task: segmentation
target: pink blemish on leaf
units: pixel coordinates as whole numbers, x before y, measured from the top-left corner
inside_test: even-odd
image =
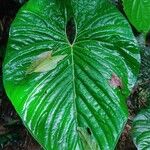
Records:
[[[109,82],[112,87],[117,88],[122,88],[122,82],[120,78],[115,74],[112,74],[112,76]]]

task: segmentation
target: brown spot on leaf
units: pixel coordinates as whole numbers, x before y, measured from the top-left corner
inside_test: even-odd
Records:
[[[89,135],[91,135],[91,131],[90,128],[87,127],[87,131]]]
[[[77,127],[77,130],[79,134],[79,136],[83,146],[83,149],[88,150],[98,150],[98,146],[99,147],[96,140],[95,141],[95,137],[94,139],[92,135],[91,137],[91,133],[89,126],[88,128],[81,127]],[[88,133],[89,131],[90,133]]]
[[[109,82],[112,87],[116,88],[120,88],[121,90],[122,86],[122,81],[121,80],[116,74],[112,74],[112,76]]]

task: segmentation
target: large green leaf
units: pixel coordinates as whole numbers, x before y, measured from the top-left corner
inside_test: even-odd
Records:
[[[139,150],[149,150],[150,148],[150,108],[148,108],[143,110],[136,116],[136,117],[133,122],[133,138],[134,142],[138,149]]]
[[[150,0],[123,0],[123,4],[125,12],[128,18],[138,31],[142,32],[146,32],[150,31]]]
[[[9,40],[3,69],[4,79],[4,83],[7,94],[21,117],[25,125],[40,144],[47,150],[72,150],[76,149],[105,150],[110,150],[114,148],[126,122],[128,113],[125,101],[131,90],[135,82],[139,67],[139,52],[137,44],[133,36],[130,28],[127,22],[114,6],[105,0],[73,0],[68,3],[68,1],[63,2],[58,0],[30,0],[19,12],[11,27]],[[71,45],[68,39],[72,42],[74,34],[69,34],[74,32],[73,25],[73,19],[75,26],[75,39]]]

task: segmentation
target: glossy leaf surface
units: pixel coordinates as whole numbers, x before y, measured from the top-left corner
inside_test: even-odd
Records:
[[[125,12],[128,18],[133,25],[138,31],[142,32],[146,32],[150,31],[150,0],[123,0],[123,4]]]
[[[21,117],[25,125],[40,144],[47,150],[99,150],[114,149],[118,139],[122,131],[127,119],[128,113],[125,101],[131,90],[135,82],[139,67],[139,51],[137,45],[130,28],[127,22],[114,6],[105,0],[73,0],[69,2],[61,3],[61,1],[51,0],[30,0],[19,12],[11,27],[6,57],[3,69],[4,77],[4,83],[7,94]],[[75,28],[68,26],[68,22],[73,22]],[[72,34],[75,30],[75,39]],[[67,35],[71,35],[68,39]]]
[[[138,149],[139,150],[149,150],[150,148],[150,108],[147,109],[143,110],[142,110],[136,117],[133,122],[133,138],[134,142]]]

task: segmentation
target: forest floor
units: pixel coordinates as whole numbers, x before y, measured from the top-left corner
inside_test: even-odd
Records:
[[[32,137],[26,129],[22,123],[21,120],[14,109],[14,108],[5,93],[2,83],[2,64],[4,56],[5,49],[8,37],[8,33],[10,24],[14,18],[16,14],[16,13],[21,6],[23,1],[20,0],[20,4],[17,0],[0,0],[0,26],[1,30],[0,35],[0,50],[1,48],[0,55],[0,150],[41,150],[41,148],[38,144]],[[150,39],[148,34],[147,38],[146,43],[141,37],[143,37],[136,33],[137,39],[138,40],[141,47],[142,62],[141,69],[137,84],[135,86],[130,96],[127,101],[127,103],[129,111],[129,116],[128,121],[122,134],[116,147],[116,150],[136,150],[135,146],[131,138],[132,124],[133,119],[140,110],[141,108],[146,107],[146,106],[150,97],[150,76],[149,78],[150,70],[150,59],[149,61],[150,56],[149,39]],[[120,10],[120,4],[118,4]]]

